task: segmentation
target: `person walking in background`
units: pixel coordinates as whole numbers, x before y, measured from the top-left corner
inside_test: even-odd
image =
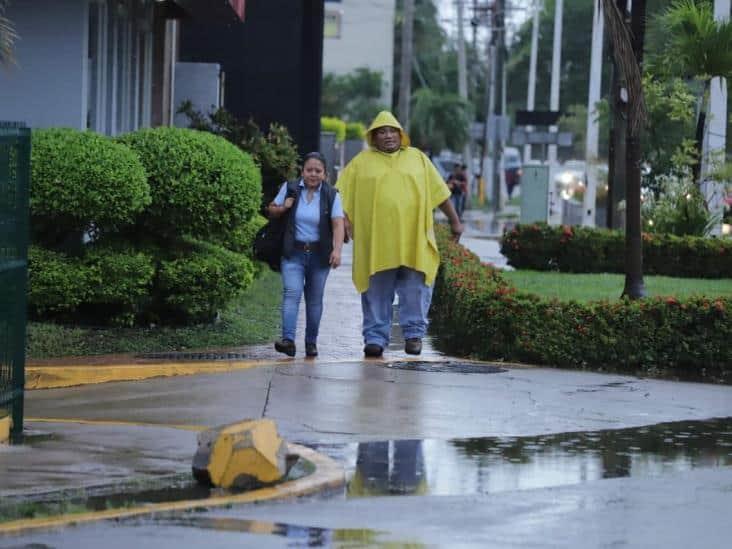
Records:
[[[337,268],[341,262],[341,255],[344,238],[344,215],[340,198],[335,188],[326,182],[327,172],[326,161],[322,154],[315,152],[305,155],[301,180],[293,183],[284,182],[278,194],[267,209],[269,217],[274,218],[287,214],[281,264],[283,287],[282,314],[282,338],[275,342],[275,350],[293,357],[296,353],[295,334],[300,301],[304,290],[306,310],[305,352],[308,357],[318,356],[317,340],[323,308],[324,289],[330,268]]]
[[[468,187],[466,172],[467,167],[463,164],[456,164],[453,169],[453,172],[448,176],[447,185],[451,192],[451,200],[460,220],[462,221]]]
[[[399,298],[399,321],[405,341],[405,351],[410,354],[420,354],[427,327],[427,317],[432,295],[432,288],[439,263],[439,255],[434,233],[433,210],[438,206],[448,218],[453,237],[457,240],[464,229],[450,199],[450,191],[428,157],[416,148],[410,147],[410,139],[395,117],[389,111],[381,111],[367,131],[368,148],[360,153],[345,167],[336,185],[342,195],[347,235],[353,239],[353,282],[362,300],[364,353],[368,357],[380,357],[389,343],[392,317],[392,310],[395,293]]]

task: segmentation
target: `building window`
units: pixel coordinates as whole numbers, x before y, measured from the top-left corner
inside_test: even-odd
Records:
[[[335,38],[333,39],[341,38],[341,13],[337,11],[326,11],[324,17],[324,38]]]

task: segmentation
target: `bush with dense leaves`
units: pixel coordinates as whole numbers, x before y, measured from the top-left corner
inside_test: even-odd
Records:
[[[152,195],[152,203],[141,216],[141,223],[149,233],[163,239],[175,239],[182,235],[225,243],[230,239],[233,233],[252,219],[259,210],[261,198],[261,174],[251,157],[221,137],[205,132],[180,128],[161,127],[141,130],[117,138],[138,153],[147,171]]]
[[[431,313],[433,329],[448,351],[493,360],[518,361],[562,367],[615,370],[630,373],[671,371],[688,373],[713,379],[732,380],[732,299],[697,297],[680,300],[673,297],[659,297],[633,301],[578,303],[543,299],[509,286],[495,269],[480,262],[476,255],[450,240],[446,228],[437,227],[441,261]]]
[[[28,305],[31,318],[53,317],[62,320],[72,320],[95,324],[109,323],[131,325],[145,310],[148,303],[154,272],[153,260],[149,255],[128,248],[116,249],[92,246],[83,257],[72,257],[32,245],[29,249],[29,284]]]
[[[623,232],[570,226],[553,227],[543,223],[518,225],[503,235],[500,253],[506,256],[510,265],[518,269],[545,270],[555,270],[563,272],[588,273],[611,272],[620,273],[624,272],[625,237]],[[678,277],[707,278],[730,278],[732,271],[732,240],[701,237],[643,233],[643,269],[645,274]]]
[[[96,238],[107,232],[114,231],[133,222],[138,214],[150,203],[150,191],[145,170],[136,153],[124,145],[92,132],[64,128],[36,129],[32,134],[31,183],[30,204],[32,233],[35,241],[56,248],[69,238],[80,240],[83,232]]]
[[[210,243],[188,240],[187,244],[188,250],[179,250],[162,260],[156,276],[154,314],[168,323],[210,322],[219,310],[251,284],[255,270],[253,263],[244,255]]]

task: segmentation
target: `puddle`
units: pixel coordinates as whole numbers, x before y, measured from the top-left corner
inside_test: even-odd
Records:
[[[461,362],[440,362],[418,361],[398,361],[383,365],[387,368],[435,373],[485,374],[500,373],[508,371],[497,366],[483,363]]]
[[[418,549],[424,546],[418,543],[379,539],[387,536],[385,532],[368,529],[331,529],[283,523],[225,517],[211,517],[189,514],[183,517],[177,516],[169,518],[156,518],[155,524],[161,526],[191,527],[197,529],[279,536],[287,539],[287,547],[340,547],[344,548],[369,547],[379,548],[396,547],[407,547]]]
[[[647,427],[557,434],[529,437],[493,437],[446,440],[399,440],[342,445],[319,446],[318,450],[344,462],[349,472],[348,497],[359,497],[408,494],[413,495],[469,495],[577,484],[606,478],[627,477],[649,477],[697,468],[732,466],[732,418],[665,423]]]

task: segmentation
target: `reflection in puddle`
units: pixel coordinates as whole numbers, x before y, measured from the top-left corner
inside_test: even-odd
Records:
[[[351,467],[347,495],[353,497],[397,494],[466,495],[575,484],[606,478],[625,477],[647,477],[697,468],[732,466],[732,418],[668,423],[647,427],[600,431],[568,433],[529,437],[493,437],[449,440],[403,440],[360,443],[356,445],[320,447],[320,451],[330,454]]]
[[[346,547],[350,548],[361,547],[408,547],[418,549],[424,545],[416,543],[405,543],[390,541],[379,541],[379,537],[385,533],[367,529],[332,529],[273,522],[232,518],[207,517],[188,514],[187,516],[156,520],[156,524],[188,527],[221,531],[280,536],[287,539],[287,547]]]

